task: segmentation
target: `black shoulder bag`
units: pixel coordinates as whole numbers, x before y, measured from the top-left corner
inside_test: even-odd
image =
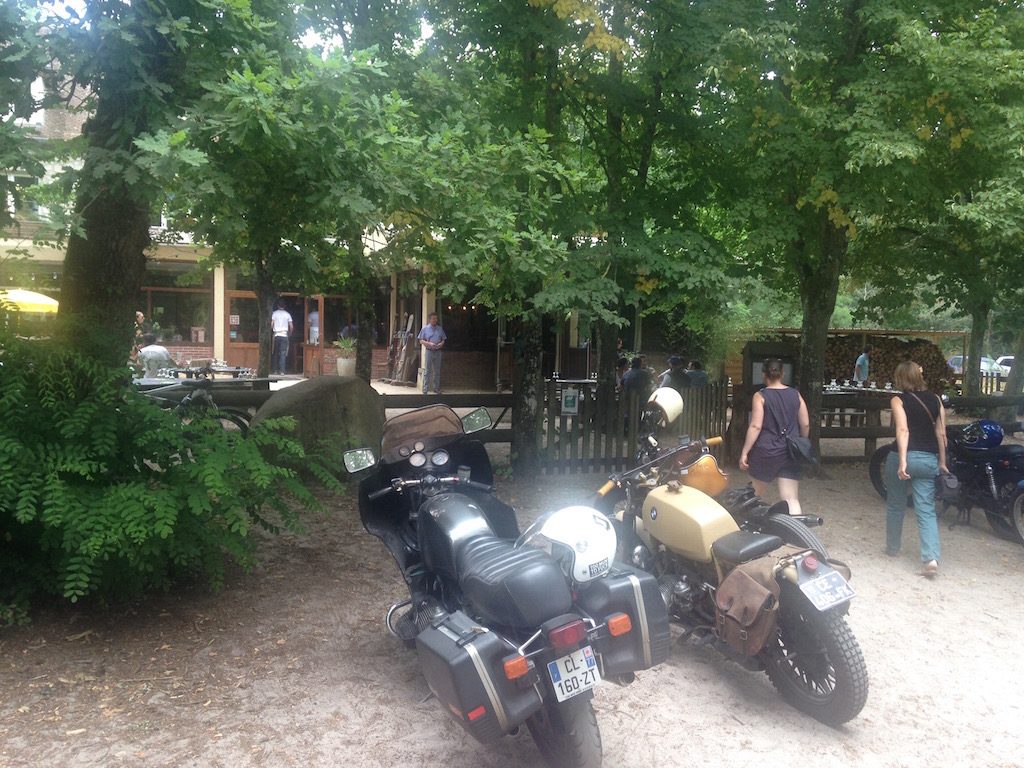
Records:
[[[765,395],[762,390],[762,397],[771,410],[774,418],[780,430],[779,434],[784,438],[789,456],[795,462],[817,468],[818,460],[814,455],[810,439],[802,436],[789,434],[788,428],[783,426],[784,422],[779,416],[778,410]]]

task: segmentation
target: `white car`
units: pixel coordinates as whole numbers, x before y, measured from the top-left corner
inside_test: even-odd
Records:
[[[1004,355],[996,358],[996,363],[1003,368],[1003,374],[1008,375],[1015,359],[1013,355]]]
[[[999,365],[996,360],[989,357],[982,357],[979,368],[982,374],[991,375],[1006,375],[1008,370]],[[953,370],[956,375],[963,375],[963,355],[955,355],[946,362]]]

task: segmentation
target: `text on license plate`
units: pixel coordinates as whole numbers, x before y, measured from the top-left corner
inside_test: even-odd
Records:
[[[831,571],[808,581],[800,584],[800,588],[817,610],[824,610],[844,602],[853,597],[855,593],[843,576],[838,571]]]
[[[595,656],[590,646],[586,646],[547,664],[547,668],[556,694],[557,701],[561,702],[595,687],[601,680]]]

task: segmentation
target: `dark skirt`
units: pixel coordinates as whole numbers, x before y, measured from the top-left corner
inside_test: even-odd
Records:
[[[749,476],[761,482],[769,483],[780,477],[799,481],[802,477],[802,468],[785,453],[770,455],[765,455],[759,451],[756,445],[748,452]]]

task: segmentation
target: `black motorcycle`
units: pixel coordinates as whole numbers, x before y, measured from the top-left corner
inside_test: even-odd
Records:
[[[1002,445],[1004,433],[998,423],[980,419],[964,426],[947,425],[947,467],[959,480],[959,495],[955,500],[942,502],[943,511],[951,506],[957,509],[957,524],[969,524],[972,509],[978,508],[984,511],[988,523],[999,536],[1024,542],[1024,501],[1020,501],[1024,480],[1024,445]],[[874,452],[869,461],[869,474],[872,484],[883,499],[887,497],[885,474],[885,461],[896,446],[892,443],[881,447]],[[912,500],[908,495],[907,506],[912,505]]]
[[[385,422],[379,463],[369,448],[346,452],[344,461],[349,472],[369,471],[359,484],[359,509],[364,528],[386,544],[408,586],[409,597],[388,609],[385,623],[392,634],[417,649],[420,666],[433,694],[473,737],[484,743],[527,726],[548,765],[595,768],[601,764],[601,738],[591,701],[594,689],[603,679],[627,685],[637,672],[667,659],[670,643],[669,618],[656,580],[645,572],[612,562],[616,546],[614,531],[605,517],[589,507],[570,507],[543,515],[521,535],[514,511],[492,493],[493,472],[484,446],[468,434],[491,424],[485,408],[461,419],[447,406],[435,405],[404,413]]]

